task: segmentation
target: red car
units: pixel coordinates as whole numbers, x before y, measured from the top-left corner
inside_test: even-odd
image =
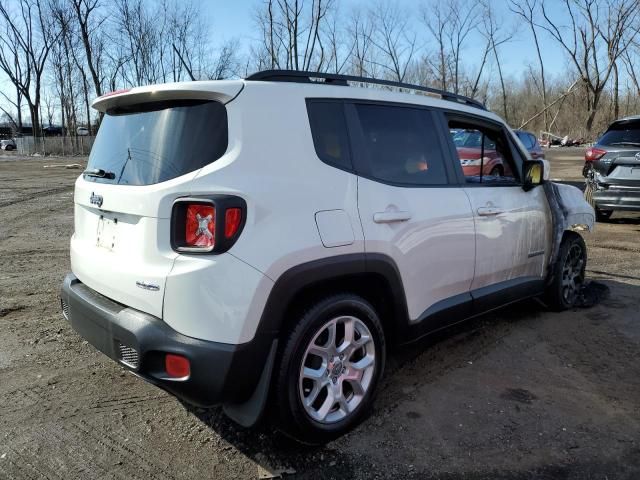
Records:
[[[453,133],[453,138],[463,170],[465,176],[469,177],[476,176],[480,176],[481,164],[482,166],[482,176],[498,176],[511,175],[509,167],[503,162],[502,158],[495,149],[495,143],[490,139],[485,136],[483,146],[483,133],[477,130],[459,130]],[[484,156],[480,155],[484,147]]]

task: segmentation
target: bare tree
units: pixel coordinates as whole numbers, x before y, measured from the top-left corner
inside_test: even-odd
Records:
[[[539,26],[548,32],[567,54],[579,74],[587,93],[586,132],[591,132],[603,92],[618,60],[637,36],[639,25],[640,2],[636,0],[564,0],[563,14],[549,13],[547,3],[543,0],[541,6],[544,21]],[[570,20],[569,34],[555,19],[560,16]]]
[[[55,31],[45,4],[40,0],[17,0],[19,11],[15,15],[10,12],[5,4],[0,3],[0,19],[4,24],[0,29],[0,68],[19,91],[21,96],[27,103],[29,109],[34,136],[41,136],[40,119],[40,105],[42,93],[43,75],[48,56],[52,45],[58,38],[60,33]]]
[[[372,44],[376,47],[378,53],[372,61],[395,80],[401,82],[405,81],[406,76],[417,49],[417,36],[409,26],[408,16],[396,4],[379,2],[371,7],[370,14],[372,18],[373,28],[371,39]]]
[[[502,106],[502,113],[505,120],[509,123],[509,116],[507,96],[504,78],[498,50],[499,46],[509,41],[513,38],[513,33],[509,32],[504,32],[502,26],[502,21],[497,18],[492,6],[491,2],[485,0],[482,2],[483,8],[481,33],[487,43],[487,48],[493,53],[498,73],[501,88]]]
[[[351,47],[351,69],[353,74],[360,76],[372,76],[373,74],[369,68],[372,47],[373,23],[370,15],[365,14],[362,8],[358,8],[353,10],[349,18],[349,23],[347,30]]]
[[[537,55],[540,72],[540,80],[541,86],[540,91],[544,109],[543,113],[544,129],[548,130],[549,126],[548,119],[548,112],[546,108],[547,104],[547,92],[545,70],[535,19],[537,15],[537,10],[538,0],[509,0],[510,4],[510,8],[517,16],[525,21],[531,31],[535,46]]]
[[[322,29],[327,13],[335,7],[334,0],[312,0],[308,2],[301,0],[266,0],[255,12],[256,23],[261,33],[261,39],[262,43],[256,53],[263,63],[267,57],[271,68],[282,68],[298,70],[323,70],[327,59],[323,40]]]
[[[71,0],[79,29],[79,35],[81,39],[85,54],[87,66],[92,78],[95,95],[100,97],[102,94],[100,52],[104,47],[100,30],[100,27],[107,17],[96,18],[99,6],[99,0]]]

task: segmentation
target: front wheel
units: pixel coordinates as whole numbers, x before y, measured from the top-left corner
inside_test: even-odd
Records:
[[[278,411],[278,427],[288,435],[301,442],[309,444],[322,444],[341,436],[362,421],[368,413],[372,405],[376,389],[384,369],[385,357],[385,338],[379,317],[371,304],[359,296],[348,294],[341,294],[324,299],[312,306],[301,318],[285,340],[276,375],[275,393]]]
[[[586,246],[581,236],[573,232],[568,232],[562,242],[559,254],[555,264],[552,267],[553,280],[547,288],[545,296],[546,302],[553,310],[560,311],[566,310],[573,307],[578,299],[584,284],[587,258]]]

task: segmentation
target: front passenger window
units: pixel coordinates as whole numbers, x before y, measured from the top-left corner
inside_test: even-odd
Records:
[[[513,167],[514,163],[510,148],[501,130],[469,124],[451,120],[449,124],[450,133],[467,183],[513,184],[518,182],[517,169]]]

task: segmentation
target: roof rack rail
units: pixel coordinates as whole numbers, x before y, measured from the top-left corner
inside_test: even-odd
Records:
[[[349,86],[348,82],[354,82],[365,83],[388,86],[424,92],[440,96],[444,100],[453,101],[485,110],[487,109],[481,102],[465,96],[434,88],[424,86],[373,78],[350,75],[317,72],[290,70],[266,70],[254,73],[244,79],[252,81],[269,81],[303,83],[321,83],[311,80],[316,78],[323,79],[323,84],[345,86]]]

